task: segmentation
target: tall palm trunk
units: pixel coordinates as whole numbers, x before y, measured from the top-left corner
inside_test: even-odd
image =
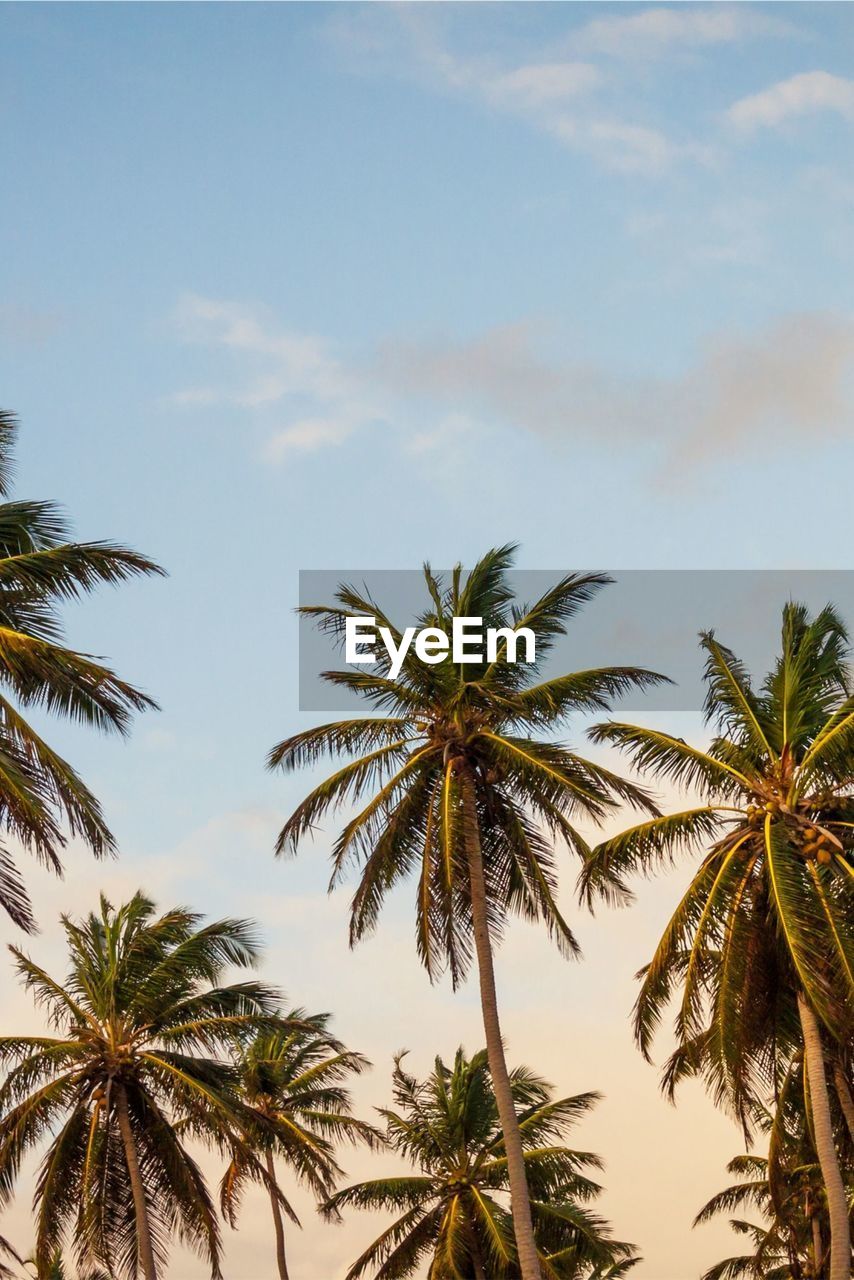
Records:
[[[135,1214],[138,1256],[145,1280],[157,1280],[157,1276],[146,1196],[138,1160],[136,1145],[131,1124],[126,1091],[124,1085],[114,1081],[112,1086],[115,1094],[117,1115],[131,1187]]]
[[[811,1110],[816,1149],[826,1193],[829,1213],[831,1242],[828,1280],[851,1280],[851,1248],[849,1214],[846,1192],[835,1147],[821,1033],[816,1017],[803,995],[798,993],[798,1007],[803,1034]]]
[[[518,1259],[522,1280],[541,1280],[541,1271],[535,1242],[522,1143],[505,1056],[498,1011],[491,941],[489,932],[482,852],[473,786],[470,777],[463,777],[463,798],[465,829],[465,843],[468,865],[474,938],[478,965],[482,1012],[489,1066],[507,1157],[513,1223]]]
[[[839,1061],[835,1061],[833,1069],[834,1083],[841,1108],[845,1117],[850,1136],[854,1141],[854,1102],[844,1068]]]
[[[478,1242],[476,1236],[472,1236],[471,1257],[474,1275],[474,1280],[487,1280],[486,1272],[484,1267]]]
[[[821,1227],[820,1222],[817,1216],[813,1215],[811,1219],[813,1276],[819,1277],[823,1254]]]
[[[289,1280],[286,1258],[284,1229],[281,1208],[274,1189],[275,1179],[275,1167],[272,1152],[268,1151],[266,1155],[266,1169],[271,1184],[268,1189],[270,1197],[276,1241],[276,1252],[279,1280]]]

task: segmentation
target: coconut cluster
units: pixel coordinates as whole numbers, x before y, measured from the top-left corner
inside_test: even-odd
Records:
[[[833,848],[831,842],[825,833],[814,827],[809,826],[804,829],[801,850],[805,860],[815,860],[824,865],[830,864],[833,856]]]
[[[813,825],[801,824],[803,820],[797,820],[797,825],[793,833],[801,855],[808,861],[816,861],[824,866],[831,863],[837,842],[823,829]],[[751,804],[747,806],[746,813],[749,826],[758,830],[769,815],[774,816],[781,814],[782,808],[777,800],[770,800],[762,805]]]

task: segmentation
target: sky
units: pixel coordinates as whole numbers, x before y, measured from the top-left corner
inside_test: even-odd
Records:
[[[326,897],[328,831],[293,864],[273,862],[274,834],[307,781],[269,777],[262,766],[269,746],[312,720],[299,711],[295,619],[299,572],[470,563],[491,544],[519,541],[522,568],[836,569],[849,567],[853,408],[854,10],[847,4],[108,5],[68,3],[0,6],[0,403],[20,416],[18,493],[63,501],[81,537],[123,539],[161,561],[171,577],[104,593],[67,614],[73,644],[108,657],[161,703],[124,744],[54,725],[51,736],[100,794],[123,851],[117,863],[98,867],[73,849],[65,882],[30,874],[43,931],[29,950],[61,968],[56,915],[87,909],[102,886],[117,900],[141,884],[161,901],[256,916],[269,943],[265,972],[296,1002],[334,1011],[339,1032],[376,1064],[357,1090],[363,1111],[388,1100],[392,1053],[407,1046],[419,1071],[437,1054],[480,1045],[475,990],[431,989],[415,960],[408,898],[393,902],[376,938],[352,954],[346,948],[346,893]],[[586,960],[568,967],[539,933],[514,925],[498,963],[508,1048],[568,1093],[596,1087],[606,1096],[578,1139],[605,1156],[603,1212],[645,1255],[637,1280],[691,1280],[732,1245],[725,1226],[691,1231],[691,1217],[718,1186],[740,1136],[697,1089],[670,1109],[631,1043],[632,974],[649,956],[687,870],[642,888],[635,910],[578,920]],[[377,1224],[351,1217],[343,1228],[319,1227],[305,1199],[305,1230],[291,1241],[294,1280],[338,1279]],[[270,1274],[273,1240],[259,1197],[226,1245],[229,1276],[257,1280]],[[39,1025],[8,971],[2,989],[6,1016]],[[27,1247],[27,1189],[0,1228]],[[170,1277],[198,1280],[201,1264],[177,1252]],[[379,1157],[348,1156],[353,1175],[379,1170]]]

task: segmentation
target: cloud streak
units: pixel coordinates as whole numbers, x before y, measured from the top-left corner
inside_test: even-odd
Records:
[[[753,334],[710,337],[691,365],[672,377],[633,376],[603,365],[547,357],[538,331],[527,322],[493,329],[469,340],[388,341],[366,361],[335,356],[324,340],[286,330],[245,305],[193,297],[181,303],[184,334],[217,350],[230,349],[238,358],[235,382],[219,387],[198,387],[179,392],[171,400],[182,407],[217,404],[259,415],[268,435],[261,454],[270,463],[283,463],[296,455],[339,446],[361,431],[394,425],[400,446],[421,454],[459,436],[503,430],[523,432],[557,447],[578,443],[594,447],[639,449],[648,463],[666,474],[687,473],[772,444],[779,450],[815,441],[831,442],[854,434],[854,317],[823,313],[801,313],[778,319]]]
[[[336,20],[331,26],[340,44],[365,67],[415,79],[434,92],[464,97],[505,115],[514,116],[573,151],[612,172],[658,178],[682,164],[713,166],[719,162],[727,140],[706,141],[694,136],[672,136],[651,119],[640,116],[637,77],[648,63],[659,61],[677,65],[710,50],[743,46],[752,41],[776,39],[803,40],[809,35],[789,21],[752,4],[717,4],[643,8],[635,6],[570,27],[541,58],[511,64],[492,53],[457,52],[450,33],[453,26],[431,7],[381,6]],[[828,109],[851,115],[854,83],[822,71],[807,72],[739,101],[723,117],[745,131],[811,110]]]
[[[229,352],[235,360],[236,382],[185,388],[170,396],[172,404],[185,407],[222,406],[248,410],[269,410],[288,419],[271,430],[263,451],[268,461],[283,462],[290,454],[303,454],[340,443],[375,419],[378,411],[361,386],[333,354],[328,343],[315,336],[281,329],[267,313],[244,304],[189,294],[180,299],[174,319],[181,340]]]
[[[660,44],[669,11],[650,10],[631,19],[600,20],[565,38],[563,51],[553,47],[545,58],[507,64],[494,55],[464,56],[454,51],[433,11],[403,6],[384,7],[336,22],[333,29],[339,42],[372,70],[387,69],[400,76],[402,70],[435,92],[465,97],[497,112],[524,120],[529,126],[557,140],[562,146],[589,157],[602,167],[617,172],[658,176],[677,162],[710,163],[715,157],[714,149],[691,140],[674,140],[657,127],[635,118],[636,98],[629,116],[612,104],[619,86],[612,73],[577,53],[588,47],[595,54],[638,43],[635,26]],[[753,24],[728,14],[708,18],[709,27],[749,30]],[[671,24],[683,34],[703,25],[698,20],[687,25],[681,17]],[[636,23],[629,31],[622,27],[625,22]],[[670,31],[671,44],[677,37],[677,31]]]
[[[470,412],[558,443],[621,444],[656,450],[664,470],[687,472],[740,448],[753,449],[771,440],[779,447],[817,439],[833,440],[852,433],[854,419],[854,320],[820,313],[788,316],[749,337],[724,337],[710,340],[694,364],[673,379],[620,376],[605,367],[547,360],[537,351],[532,330],[525,325],[497,329],[467,343],[391,344],[382,353],[379,372],[400,395],[420,397]]]
[[[570,41],[574,48],[589,54],[600,54],[623,59],[655,58],[714,46],[738,44],[754,39],[772,36],[787,37],[796,33],[796,28],[790,23],[763,13],[752,6],[715,4],[697,7],[685,5],[674,8],[653,8],[629,12],[627,16],[611,16],[594,19],[580,28]]]
[[[746,133],[765,128],[775,128],[794,118],[825,112],[831,112],[854,121],[854,81],[821,70],[799,73],[760,92],[740,99],[728,109],[726,116],[730,124]]]

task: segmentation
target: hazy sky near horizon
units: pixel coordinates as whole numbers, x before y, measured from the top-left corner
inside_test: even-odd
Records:
[[[44,933],[29,949],[57,960],[56,913],[87,908],[101,885],[116,897],[142,884],[164,900],[257,916],[271,945],[267,970],[295,1001],[336,1011],[342,1033],[377,1064],[358,1091],[365,1108],[386,1101],[392,1052],[408,1044],[418,1067],[481,1039],[473,984],[458,998],[428,985],[413,956],[408,899],[395,902],[377,938],[351,956],[345,946],[346,894],[325,898],[327,832],[293,865],[271,860],[276,827],[303,784],[264,775],[264,751],[310,719],[298,713],[294,609],[299,569],[405,568],[472,560],[489,545],[517,539],[524,568],[849,568],[854,407],[854,9],[849,5],[200,5],[7,4],[0,7],[0,273],[0,403],[21,415],[19,492],[67,503],[81,536],[123,538],[162,561],[171,578],[124,588],[68,613],[74,644],[103,653],[162,702],[124,745],[60,727],[52,735],[100,794],[124,850],[120,863],[96,868],[74,853],[63,886],[32,872]],[[685,873],[643,889],[637,910],[579,922],[587,959],[566,967],[539,934],[515,926],[499,961],[511,1058],[530,1062],[568,1093],[599,1087],[607,1097],[578,1139],[606,1156],[604,1213],[646,1256],[637,1280],[690,1280],[733,1245],[725,1228],[691,1232],[691,1216],[720,1184],[740,1136],[697,1090],[673,1111],[658,1099],[655,1072],[639,1061],[627,1030],[635,969],[647,959]],[[351,1218],[343,1229],[318,1228],[310,1216],[291,1246],[294,1280],[338,1280],[375,1224]],[[264,1204],[256,1200],[227,1251],[230,1280],[263,1280],[273,1256]],[[3,1009],[36,1026],[26,1000],[3,979]],[[27,1247],[26,1197],[0,1228]],[[169,1275],[196,1280],[204,1269],[182,1255]],[[351,1170],[379,1170],[380,1160],[357,1157]]]

